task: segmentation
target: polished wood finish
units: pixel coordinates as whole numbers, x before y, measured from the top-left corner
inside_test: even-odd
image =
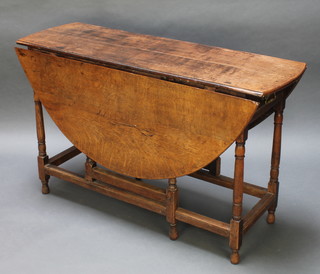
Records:
[[[243,233],[247,232],[248,230],[269,207],[274,203],[275,199],[274,194],[272,193],[266,193],[256,204],[243,218]]]
[[[48,156],[46,152],[45,134],[44,123],[43,115],[42,106],[41,102],[39,100],[35,100],[35,104],[36,124],[37,133],[38,145],[38,170],[39,178],[42,183],[42,193],[47,195],[50,191],[48,184],[48,183],[50,176],[44,172],[44,165],[48,163]]]
[[[173,178],[191,173],[201,168],[216,158],[231,145],[234,140],[248,123],[253,115],[257,107],[257,103],[251,101],[214,92],[160,80],[130,73],[28,50],[17,49],[17,53],[35,92],[59,128],[75,146],[94,161],[109,169],[132,177],[152,179]],[[86,90],[86,92],[79,94],[79,90]],[[156,154],[158,161],[153,161]],[[105,82],[105,76],[110,80]],[[95,100],[90,99],[94,96]]]
[[[231,189],[235,188],[234,187],[234,179],[226,176],[220,175],[218,176],[210,174],[210,172],[203,169],[188,175],[195,178],[215,184],[221,186]],[[261,198],[268,192],[267,188],[255,185],[249,183],[243,182],[243,192],[250,195],[260,198]]]
[[[297,79],[305,69],[305,63],[256,54],[180,41],[176,40],[133,33],[80,23],[71,23],[42,31],[17,40],[18,44],[25,45],[88,61],[97,62],[101,64],[160,78],[189,85],[205,87],[232,94],[245,94],[260,98],[264,98]]]
[[[48,163],[54,165],[58,166],[69,160],[78,155],[82,152],[75,147],[76,146],[71,146],[71,147],[63,151],[52,157],[48,160]]]
[[[272,95],[266,103],[267,104],[260,104],[259,108],[258,109],[255,113],[248,126],[248,130],[256,126],[262,122],[272,114],[274,113],[274,107],[277,105],[282,104],[285,100],[291,93],[298,83],[301,78],[301,75],[300,78],[299,78],[284,88],[278,91]]]
[[[234,181],[233,196],[232,217],[230,225],[230,230],[229,245],[232,250],[231,259],[231,263],[235,264],[239,263],[240,258],[238,253],[241,246],[242,240],[242,227],[243,223],[242,214],[243,189],[244,177],[244,168],[245,146],[245,142],[247,138],[247,131],[245,131],[236,139],[235,156]]]
[[[110,197],[138,206],[162,215],[166,215],[166,208],[164,203],[158,202],[127,191],[110,185],[99,181],[89,181],[79,175],[75,173],[53,165],[47,164],[44,168],[45,172],[50,175],[75,184],[79,185],[83,187],[103,194]]]
[[[231,251],[230,262],[236,265],[240,260],[239,252],[243,236],[264,213],[268,211],[267,223],[274,223],[278,197],[282,123],[285,101],[300,79],[306,67],[305,63],[168,39],[132,33],[79,23],[72,23],[30,35],[17,41],[29,49],[16,48],[16,52],[34,91],[38,145],[38,161],[39,177],[42,183],[42,193],[49,193],[48,179],[53,176],[165,216],[169,224],[169,237],[173,240],[178,238],[177,222],[181,221],[228,238]],[[189,175],[201,180],[232,189],[233,193],[230,224],[183,208],[179,203],[179,191],[177,185],[177,176]],[[270,177],[267,188],[244,182],[245,143],[249,130],[274,113],[274,130]],[[73,146],[50,158],[46,153],[45,134],[42,106],[44,106],[51,117]],[[235,156],[234,179],[221,175],[221,154],[235,142]],[[84,177],[58,166],[83,152],[86,156]],[[258,198],[258,203],[244,216],[242,211],[244,193]],[[164,178],[169,181],[166,189],[149,185],[144,179]]]
[[[230,224],[217,220],[211,218],[191,211],[178,207],[176,211],[176,219],[183,222],[190,224],[197,227],[228,238],[230,235]]]
[[[91,159],[92,158],[87,157],[85,165],[85,179],[89,181],[93,181],[94,180],[93,175],[93,170],[96,166],[96,162]]]
[[[178,238],[178,234],[176,224],[177,226],[176,217],[176,210],[178,206],[178,190],[176,182],[176,178],[171,178],[168,180],[167,195],[167,203],[166,207],[167,209],[167,213],[166,218],[170,225],[169,236],[171,240],[175,240]]]
[[[163,202],[167,199],[166,191],[162,189],[143,182],[143,181],[127,177],[120,174],[97,167],[93,168],[92,176],[93,178],[100,181],[107,182],[108,184],[131,192],[156,201]]]
[[[275,107],[274,122],[274,132],[273,141],[272,156],[271,163],[270,178],[268,186],[268,191],[274,194],[275,198],[271,207],[269,208],[268,213],[267,222],[272,225],[275,221],[275,212],[277,205],[278,199],[279,183],[278,179],[279,175],[279,170],[281,150],[281,143],[282,125],[283,119],[284,101],[282,101]]]

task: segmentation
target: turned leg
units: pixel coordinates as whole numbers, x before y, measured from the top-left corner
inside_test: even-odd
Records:
[[[96,168],[96,162],[91,159],[92,158],[87,157],[85,165],[85,179],[92,182],[94,180],[92,176],[92,170],[95,166]]]
[[[234,180],[233,197],[232,218],[230,224],[230,232],[229,245],[232,250],[232,253],[230,257],[230,261],[234,264],[238,264],[240,260],[239,250],[241,246],[242,240],[242,223],[243,225],[242,216],[243,187],[244,168],[245,146],[245,141],[247,137],[247,132],[244,132],[236,139],[235,157]]]
[[[36,126],[37,131],[38,147],[38,167],[39,179],[41,180],[42,184],[42,193],[47,195],[50,191],[48,184],[48,183],[50,176],[45,173],[44,165],[48,163],[48,157],[46,153],[45,135],[44,124],[43,116],[42,105],[40,101],[35,101]]]
[[[178,190],[175,177],[168,180],[167,197],[166,211],[167,210],[166,218],[170,225],[169,232],[169,236],[171,240],[176,240],[178,237],[177,226],[177,222],[175,218],[175,212],[178,206]]]
[[[279,180],[278,182],[281,150],[281,144],[282,126],[283,118],[284,102],[279,103],[275,108],[274,123],[274,128],[273,143],[271,163],[270,178],[268,185],[268,191],[274,194],[275,196],[274,202],[268,210],[267,223],[272,224],[275,222],[275,211],[277,206],[278,200]]]

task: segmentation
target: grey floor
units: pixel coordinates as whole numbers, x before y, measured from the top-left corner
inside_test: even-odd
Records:
[[[320,213],[319,184],[318,179],[319,145],[318,136],[320,132],[319,123],[319,51],[320,1],[223,1],[137,1],[121,0],[115,1],[27,0],[1,0],[0,8],[0,164],[0,273],[221,273],[320,273]],[[308,69],[304,77],[287,102],[283,139],[280,196],[276,225],[267,225],[264,217],[245,235],[241,252],[242,263],[234,267],[228,260],[229,252],[228,241],[221,237],[185,224],[179,224],[180,238],[176,241],[170,241],[167,236],[168,226],[164,217],[81,188],[53,177],[50,182],[51,194],[42,196],[37,176],[36,157],[37,152],[32,95],[32,91],[14,54],[15,40],[36,31],[53,26],[74,21],[78,21],[131,31],[162,36],[258,53],[307,62]],[[182,206],[227,222],[230,217],[232,192],[188,177],[178,179]],[[251,131],[247,145],[246,170],[246,180],[265,185],[268,179],[271,142],[272,119],[268,119],[261,125]],[[46,115],[48,152],[52,156],[69,145]],[[223,155],[223,174],[232,175],[233,147]],[[65,166],[81,173],[84,159],[79,156]],[[256,200],[245,195],[245,210],[249,209]],[[153,182],[161,186],[164,182]]]

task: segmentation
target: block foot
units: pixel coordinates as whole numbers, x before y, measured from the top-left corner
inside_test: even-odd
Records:
[[[50,190],[48,184],[43,184],[42,187],[42,194],[49,194],[50,192]]]
[[[268,212],[267,221],[268,224],[274,224],[275,222],[275,216],[274,212]]]
[[[178,237],[179,236],[178,233],[177,229],[176,224],[170,224],[169,232],[169,236],[171,240],[176,240]]]
[[[233,264],[239,264],[240,260],[240,258],[239,251],[237,250],[232,250],[232,253],[230,257],[230,262]]]
[[[45,180],[43,180],[41,181],[42,185],[42,194],[48,194],[50,193],[50,189],[49,188],[48,183],[50,176],[46,176]]]

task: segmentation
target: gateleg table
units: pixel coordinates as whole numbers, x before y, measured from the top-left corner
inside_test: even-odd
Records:
[[[170,225],[169,235],[172,240],[178,239],[177,221],[184,222],[228,238],[231,251],[231,263],[240,263],[239,251],[244,233],[267,211],[267,223],[274,223],[278,197],[278,183],[281,144],[281,131],[285,101],[297,84],[306,68],[305,63],[256,54],[134,33],[81,23],[71,23],[38,32],[17,40],[18,44],[27,48],[16,47],[17,55],[34,91],[39,154],[38,158],[39,176],[42,183],[42,193],[49,194],[48,177],[53,176],[152,211],[165,216]],[[234,190],[229,224],[182,208],[179,203],[177,179],[184,174]],[[274,113],[274,130],[270,177],[266,188],[244,182],[245,144],[249,130],[259,124]],[[46,154],[44,123],[42,109],[43,105],[61,131],[74,145],[51,158]],[[235,142],[235,156],[234,179],[220,174],[220,155]],[[59,166],[80,153],[86,154],[85,176],[78,175]],[[259,201],[245,216],[242,212],[243,193],[258,197]],[[143,179],[168,179],[168,187],[164,189],[147,184]]]

